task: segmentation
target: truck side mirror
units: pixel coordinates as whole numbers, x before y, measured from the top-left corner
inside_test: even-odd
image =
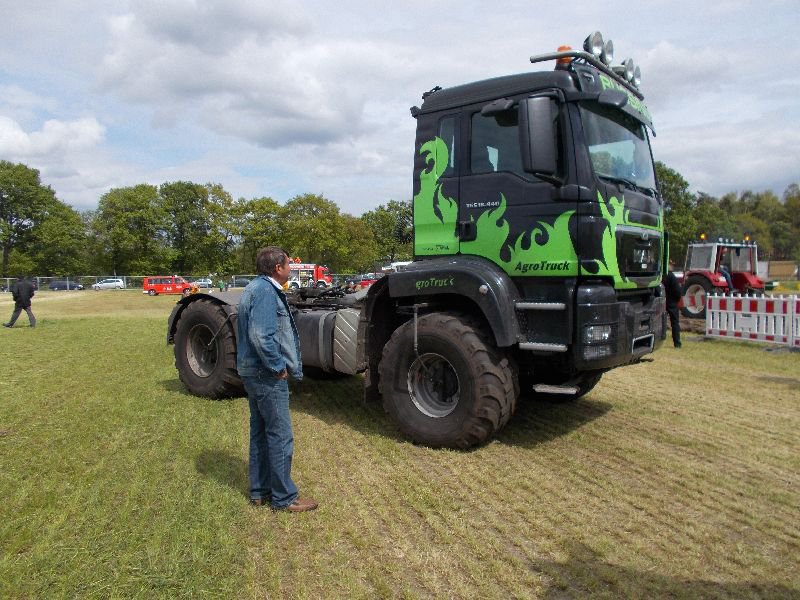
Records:
[[[557,171],[557,157],[556,124],[557,108],[554,98],[540,96],[525,99],[519,103],[519,122],[521,150],[524,171],[540,176],[548,180],[552,180]]]

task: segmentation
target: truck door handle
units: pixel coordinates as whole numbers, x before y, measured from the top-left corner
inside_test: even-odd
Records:
[[[460,241],[474,241],[477,237],[477,224],[471,220],[469,221],[459,221],[457,225],[457,230]]]

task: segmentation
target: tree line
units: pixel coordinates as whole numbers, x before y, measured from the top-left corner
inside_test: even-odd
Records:
[[[252,272],[258,247],[277,244],[303,261],[328,265],[334,273],[373,271],[377,265],[412,258],[412,217],[410,201],[391,200],[357,218],[341,211],[334,202],[316,194],[301,194],[282,204],[268,197],[235,200],[218,184],[202,184],[180,181],[156,185],[144,184],[112,189],[101,197],[96,210],[80,212],[58,200],[52,189],[42,183],[37,169],[0,160],[0,236],[3,277],[21,275],[62,276],[92,273],[128,275],[163,273],[196,274],[216,273],[225,274]],[[742,240],[746,234],[758,242],[762,259],[800,261],[800,186],[791,184],[779,199],[772,191],[729,193],[719,198],[690,191],[688,183],[680,174],[662,163],[655,163],[665,206],[665,225],[670,234],[671,257],[682,264],[688,243],[704,232],[712,239],[720,237]]]
[[[656,168],[660,189],[665,202],[665,226],[670,236],[670,255],[680,266],[684,262],[688,242],[698,239],[700,233],[705,233],[710,241],[720,237],[741,241],[747,236],[758,244],[760,260],[791,260],[800,263],[800,186],[795,183],[788,186],[780,198],[770,190],[761,192],[745,191],[739,193],[731,192],[717,198],[702,192],[692,193],[688,182],[678,172],[657,161]]]
[[[59,276],[92,273],[129,275],[163,273],[196,274],[216,273],[225,274],[253,272],[257,250],[266,245],[279,245],[303,261],[328,265],[333,272],[373,271],[379,263],[411,259],[411,203],[393,200],[357,218],[341,211],[335,203],[315,193],[299,195],[282,205],[268,197],[235,200],[218,184],[198,184],[184,181],[170,182],[158,186],[146,184],[112,189],[101,197],[96,210],[79,212],[57,199],[51,187],[41,184],[38,170],[0,160],[0,241],[2,245],[2,272],[4,277],[28,274]]]

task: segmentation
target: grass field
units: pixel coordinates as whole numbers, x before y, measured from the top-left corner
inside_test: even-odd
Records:
[[[40,324],[31,331],[24,313],[14,330],[0,329],[0,598],[580,598],[800,598],[800,354],[767,350],[765,346],[706,341],[690,334],[680,351],[666,346],[654,355],[654,362],[611,371],[588,397],[570,405],[523,404],[509,426],[489,445],[467,452],[431,450],[400,439],[378,405],[362,405],[360,377],[337,382],[304,381],[292,390],[296,446],[294,474],[302,493],[321,501],[314,513],[291,515],[248,506],[246,465],[248,413],[244,399],[216,402],[188,396],[178,379],[165,338],[166,319],[176,298],[147,296],[129,291],[37,293],[33,307]],[[1,294],[0,311],[5,321],[12,308],[10,294]]]

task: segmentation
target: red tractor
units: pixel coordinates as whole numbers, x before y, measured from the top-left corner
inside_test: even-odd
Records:
[[[679,278],[683,285],[683,304],[682,311],[685,316],[692,318],[705,318],[706,308],[706,296],[711,293],[716,294],[724,294],[763,295],[765,287],[764,282],[757,274],[758,257],[756,244],[748,240],[739,243],[721,239],[715,242],[702,241],[689,244],[683,276]]]

